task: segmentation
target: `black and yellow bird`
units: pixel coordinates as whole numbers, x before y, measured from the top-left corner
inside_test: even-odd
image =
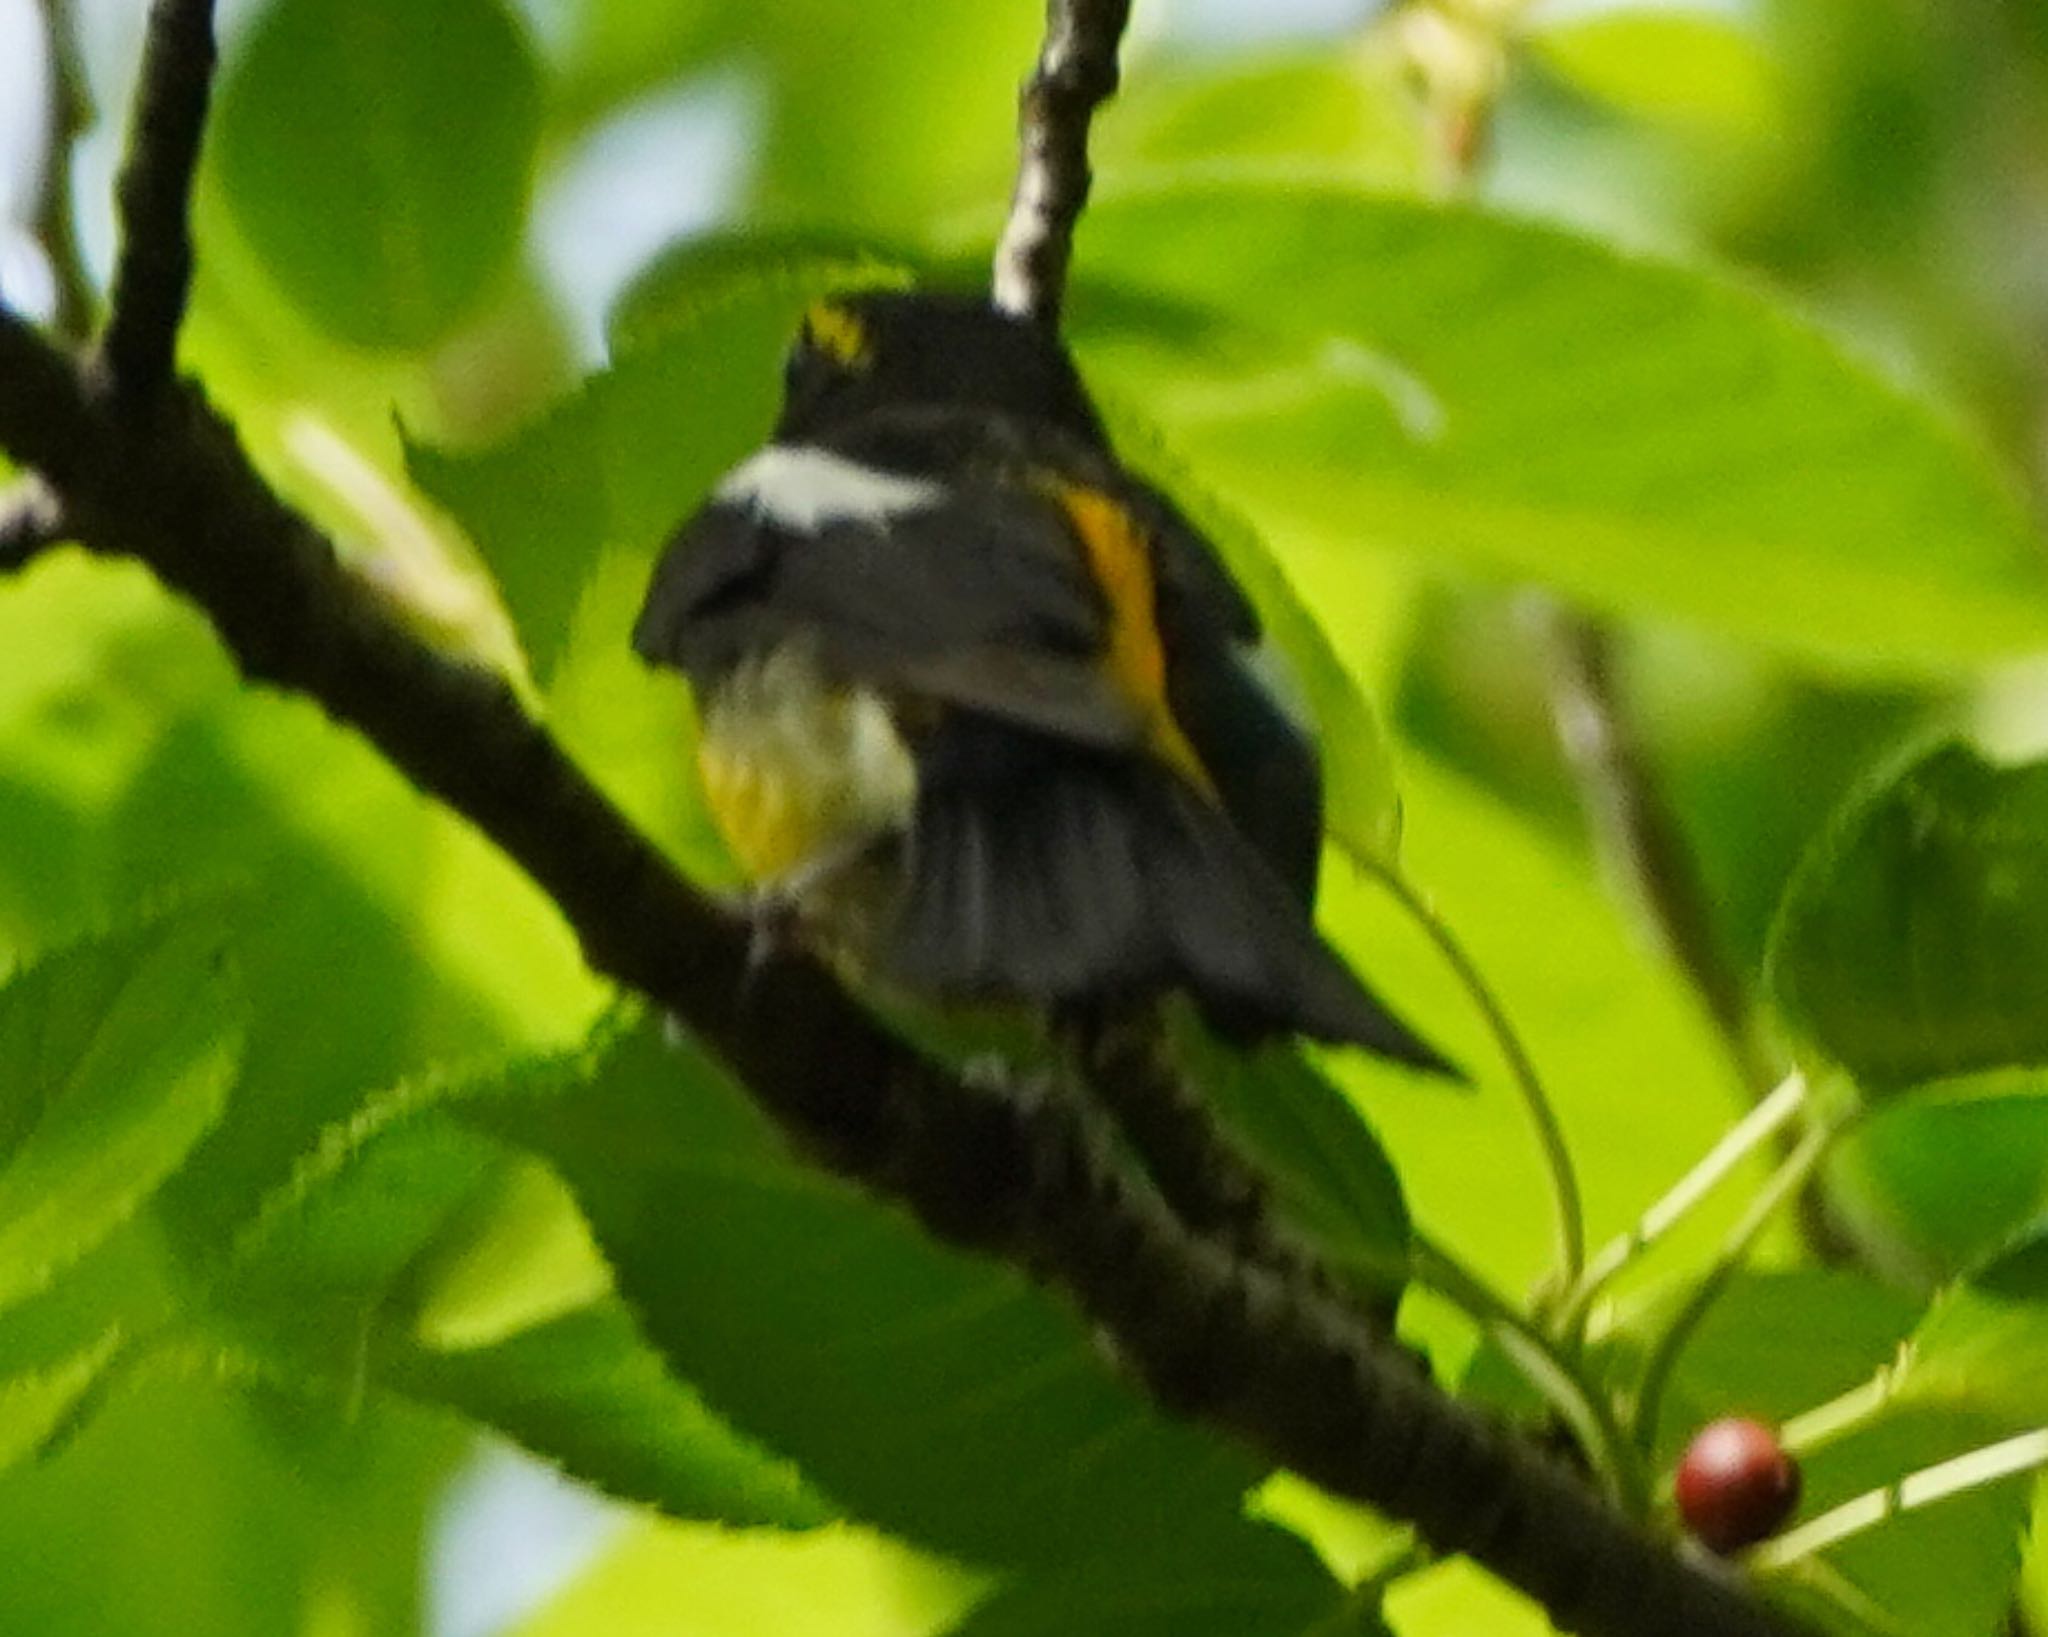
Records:
[[[711,814],[742,867],[815,938],[884,978],[937,1000],[1022,1001],[1060,1015],[1186,992],[1215,1026],[1238,1039],[1288,1033],[1358,1045],[1421,1068],[1448,1067],[1323,944],[1310,919],[1321,840],[1321,775],[1314,741],[1269,679],[1256,614],[1209,544],[1166,498],[1121,467],[1072,362],[1050,331],[969,298],[871,292],[813,305],[791,350],[773,441],[729,473],[663,552],[634,635],[643,658],[685,672],[700,704],[699,766]]]

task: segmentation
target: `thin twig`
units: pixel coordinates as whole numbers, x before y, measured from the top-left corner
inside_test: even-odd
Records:
[[[136,407],[148,403],[172,377],[176,343],[191,283],[190,196],[203,136],[215,58],[212,0],[158,0],[149,17],[131,139],[116,193],[122,243],[111,286],[108,319],[99,344],[99,362],[114,396]]]
[[[1550,660],[1553,713],[1560,742],[1578,782],[1598,850],[1642,906],[1672,961],[1698,994],[1753,1095],[1761,1096],[1777,1084],[1783,1072],[1759,1048],[1747,988],[1727,958],[1713,923],[1709,895],[1658,776],[1614,666],[1615,635],[1608,626],[1543,597],[1533,602]]]
[[[1687,1216],[1716,1187],[1746,1159],[1785,1130],[1805,1106],[1808,1088],[1805,1076],[1795,1071],[1723,1136],[1670,1190],[1645,1210],[1634,1226],[1602,1247],[1591,1259],[1581,1279],[1560,1307],[1558,1323],[1562,1334],[1578,1334],[1592,1305],[1609,1282]]]
[[[52,333],[68,343],[81,344],[90,333],[94,299],[78,239],[71,184],[71,163],[78,139],[90,125],[92,110],[79,54],[74,7],[66,0],[45,0],[45,23],[52,73],[47,151],[38,203],[37,235],[52,268],[56,298],[50,326]]]
[[[1902,1514],[1961,1495],[1984,1485],[2048,1467],[2048,1429],[2035,1429],[1910,1473],[1891,1483],[1865,1493],[1758,1547],[1752,1559],[1761,1570],[1777,1569],[1796,1563]]]
[[[1064,295],[1074,229],[1091,187],[1087,139],[1094,110],[1114,93],[1118,83],[1117,49],[1130,12],[1130,0],[1048,0],[1045,38],[1037,65],[1020,98],[1020,164],[1008,218],[995,254],[992,294],[996,307],[1050,326],[1057,323]]]

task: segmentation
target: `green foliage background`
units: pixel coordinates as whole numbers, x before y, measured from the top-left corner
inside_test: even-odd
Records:
[[[1334,776],[1325,927],[1479,1082],[1459,1099],[1369,1062],[1209,1064],[1218,1102],[1334,1256],[1395,1285],[1415,1228],[1516,1302],[1550,1270],[1552,1205],[1510,1079],[1455,973],[1373,872],[1396,868],[1470,950],[1558,1099],[1596,1243],[1630,1224],[1760,1092],[1589,853],[1549,726],[1522,589],[1541,585],[1621,622],[1621,672],[1771,1046],[1864,1116],[1825,1179],[1869,1270],[1817,1268],[1782,1224],[1707,1316],[1645,1433],[1660,1464],[1712,1413],[1797,1417],[1891,1370],[1845,1430],[1814,1443],[1804,1513],[2048,1419],[2036,1362],[2048,1337],[2048,797],[2043,797],[2048,584],[2036,509],[2048,293],[2032,264],[2048,220],[2048,34],[2029,5],[1757,0],[1757,4],[1498,7],[1508,67],[1475,196],[1450,200],[1440,124],[1387,17],[1298,44],[1203,47],[1149,15],[1098,137],[1099,195],[1080,235],[1070,330],[1130,452],[1206,518],[1265,607],[1321,720]],[[0,1139],[0,1634],[505,1634],[1368,1633],[1518,1637],[1549,1628],[1515,1597],[1457,1564],[1348,1592],[1401,1548],[1396,1533],[1149,1409],[1056,1304],[790,1160],[714,1068],[609,1004],[546,903],[480,841],[305,704],[242,690],[200,619],[132,568],[54,552],[0,590]],[[693,799],[687,702],[632,661],[624,636],[662,535],[765,430],[792,315],[835,284],[979,278],[1009,184],[1013,90],[1037,43],[1036,4],[814,0],[259,0],[236,10],[198,200],[199,279],[183,360],[235,418],[261,465],[434,640],[511,674],[614,796],[708,884],[733,878]],[[2011,1479],[1875,1529],[1828,1554],[1823,1616],[1842,1630],[1985,1637],[2004,1628],[2035,1499]],[[1597,1309],[1587,1378],[1625,1389],[1765,1167],[1757,1161]],[[614,1500],[549,1567],[546,1509],[459,1553],[511,1482],[505,1444]],[[1526,1411],[1528,1398],[1458,1304],[1412,1290],[1402,1322],[1447,1379]],[[616,302],[561,274],[559,209],[574,176],[643,254]],[[734,156],[637,178],[615,158],[633,117],[677,100],[715,113]],[[99,153],[117,137],[137,40],[132,6],[81,10]],[[655,253],[662,226],[725,201],[716,229]],[[89,230],[107,204],[85,164],[74,203]]]

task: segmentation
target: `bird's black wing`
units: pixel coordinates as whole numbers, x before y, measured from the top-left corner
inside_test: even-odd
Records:
[[[1107,611],[1063,516],[1045,496],[986,474],[970,474],[930,485],[931,499],[892,512],[793,520],[758,500],[717,496],[685,524],[666,549],[633,636],[638,653],[653,662],[680,668],[700,683],[717,679],[746,657],[795,642],[810,645],[831,674],[984,712],[1061,737],[1110,749],[1140,744],[1145,725],[1100,665],[1107,634]]]

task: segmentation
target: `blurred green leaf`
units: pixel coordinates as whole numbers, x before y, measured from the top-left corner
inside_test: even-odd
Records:
[[[724,10],[722,43],[745,61],[760,64],[771,100],[754,207],[762,220],[834,223],[890,232],[927,221],[933,212],[1004,195],[1014,163],[1015,90],[1035,58],[1043,15],[1036,6],[964,5],[955,0],[898,0],[887,6],[848,6],[840,0],[766,0]]]
[[[687,1611],[688,1637],[919,1637],[939,1633],[983,1589],[969,1572],[852,1525],[839,1525],[803,1534],[739,1531],[643,1520],[629,1523],[586,1571],[532,1614],[507,1629],[505,1637],[677,1637],[679,1611]]]
[[[1547,18],[1539,11],[1524,37],[1537,58],[1584,93],[1631,114],[1692,128],[1719,138],[1757,137],[1781,114],[1778,79],[1769,54],[1751,26],[1731,10],[1671,4],[1634,4]]]
[[[471,1113],[542,1152],[570,1183],[628,1301],[667,1361],[741,1430],[788,1454],[855,1517],[970,1561],[994,1564],[1068,1563],[1141,1552],[1235,1553],[1246,1532],[1264,1533],[1242,1516],[1244,1492],[1263,1474],[1247,1454],[1164,1418],[1112,1373],[1083,1329],[1014,1272],[937,1247],[902,1217],[786,1156],[772,1130],[708,1060],[644,1027],[622,1040],[586,1090],[564,1101],[477,1103]]]
[[[1954,1098],[1951,1093],[1961,1082],[1935,1082],[1887,1103],[1849,1135],[1827,1170],[1828,1196],[1883,1266],[1925,1285],[1955,1279],[2003,1250],[2048,1207],[2048,1097],[2024,1094]]]
[[[0,1619],[5,1637],[146,1637],[205,1632],[210,1637],[276,1637],[316,1618],[345,1619],[358,1631],[403,1632],[422,1629],[421,1535],[446,1476],[452,1451],[445,1430],[365,1408],[345,1430],[329,1415],[305,1425],[268,1411],[263,1400],[229,1397],[216,1382],[162,1376],[116,1398],[103,1415],[56,1458],[9,1473],[0,1485],[0,1571],[10,1588]]]
[[[1141,65],[1102,112],[1091,140],[1091,164],[1113,186],[1117,177],[1184,167],[1255,166],[1276,171],[1288,167],[1388,186],[1418,186],[1426,174],[1430,156],[1420,98],[1414,93],[1399,55],[1382,35],[1372,35],[1346,48],[1226,56],[1210,61],[1152,60]]]
[[[1578,1164],[1592,1241],[1620,1231],[1699,1158],[1735,1115],[1737,1086],[1710,1026],[1671,969],[1648,954],[1621,913],[1581,864],[1487,794],[1412,752],[1403,756],[1405,873],[1431,901],[1492,987],[1543,1076]],[[1520,1098],[1470,997],[1414,922],[1378,885],[1335,863],[1326,874],[1321,918],[1340,948],[1398,1011],[1474,1076],[1478,1095],[1453,1101],[1416,1091],[1415,1077],[1351,1052],[1322,1058],[1337,1085],[1368,1109],[1372,1126],[1394,1160],[1416,1224],[1455,1248],[1508,1291],[1540,1276],[1555,1235],[1548,1190]],[[1713,1199],[1681,1233],[1673,1255],[1702,1250],[1728,1220],[1731,1196]]]
[[[2030,1481],[2021,1476],[1973,1488],[1887,1520],[1827,1551],[1822,1559],[1912,1637],[1991,1637],[2005,1629],[2028,1509]],[[1855,1437],[1831,1446],[1803,1462],[1805,1482],[1799,1517],[1810,1517],[1990,1441],[1999,1435],[1988,1422],[1949,1406],[1935,1411],[1903,1404]]]
[[[541,103],[537,69],[520,27],[495,0],[275,0],[261,11],[223,76],[208,145],[236,220],[274,276],[306,314],[335,336],[363,347],[418,348],[438,338],[473,307],[516,247],[538,138]]]
[[[2048,763],[2000,767],[1958,742],[1930,752],[1854,800],[1803,862],[1781,905],[1768,967],[1770,989],[1785,1017],[1809,1043],[1878,1092],[2003,1065],[2048,1062]]]
[[[0,1379],[0,1472],[39,1453],[92,1388],[118,1352],[121,1336],[116,1328],[67,1357],[48,1366]]]
[[[1570,233],[1461,206],[1421,204],[1330,185],[1194,182],[1103,196],[1088,216],[1085,250],[1092,273],[1212,316],[1206,349],[1193,349],[1185,323],[1161,341],[1130,322],[1086,335],[1088,358],[1160,424],[1180,454],[1272,536],[1330,555],[1374,547],[1463,564],[1494,577],[1541,580],[1606,609],[1670,614],[1858,667],[1923,667],[2022,651],[2048,640],[2048,580],[2016,484],[1940,410],[1891,383],[1783,309],[1724,279],[1627,255]]]
[[[1684,1352],[1665,1400],[1656,1442],[1658,1460],[1669,1467],[1699,1427],[1724,1415],[1745,1415],[1778,1425],[1864,1385],[1877,1370],[1895,1363],[1908,1337],[1926,1333],[1918,1301],[1865,1276],[1816,1268],[1739,1274],[1712,1308]],[[2018,1521],[2024,1516],[2025,1487],[2007,1483],[1891,1521],[1829,1554],[1831,1565],[1918,1637],[1984,1637],[1996,1628],[2014,1567]],[[1850,1435],[1802,1455],[1803,1494],[1798,1516],[1807,1519],[1921,1466],[1961,1453],[1999,1429],[1988,1403],[1899,1401]],[[1602,1346],[1608,1371],[1626,1378],[1644,1343],[1666,1323],[1685,1290],[1682,1281],[1627,1304]]]
[[[1166,1637],[1299,1637],[1325,1621],[1348,1637],[1383,1637],[1387,1630],[1373,1611],[1351,1604],[1296,1538],[1277,1532],[1245,1531],[1226,1556],[1214,1551],[1160,1558],[1116,1558],[1035,1567],[1012,1578],[949,1631],[953,1637]]]
[[[2031,1237],[1938,1298],[1914,1334],[1891,1384],[1890,1397],[1897,1403],[1951,1408],[1984,1418],[2012,1432],[2048,1422],[2048,1380],[2043,1377],[2041,1361],[2048,1353],[2048,1234],[2037,1230]]]
[[[129,1218],[220,1119],[240,1064],[247,1019],[246,1000],[228,957],[225,927],[217,912],[198,909],[49,956],[0,991],[0,1309],[33,1294]]]

